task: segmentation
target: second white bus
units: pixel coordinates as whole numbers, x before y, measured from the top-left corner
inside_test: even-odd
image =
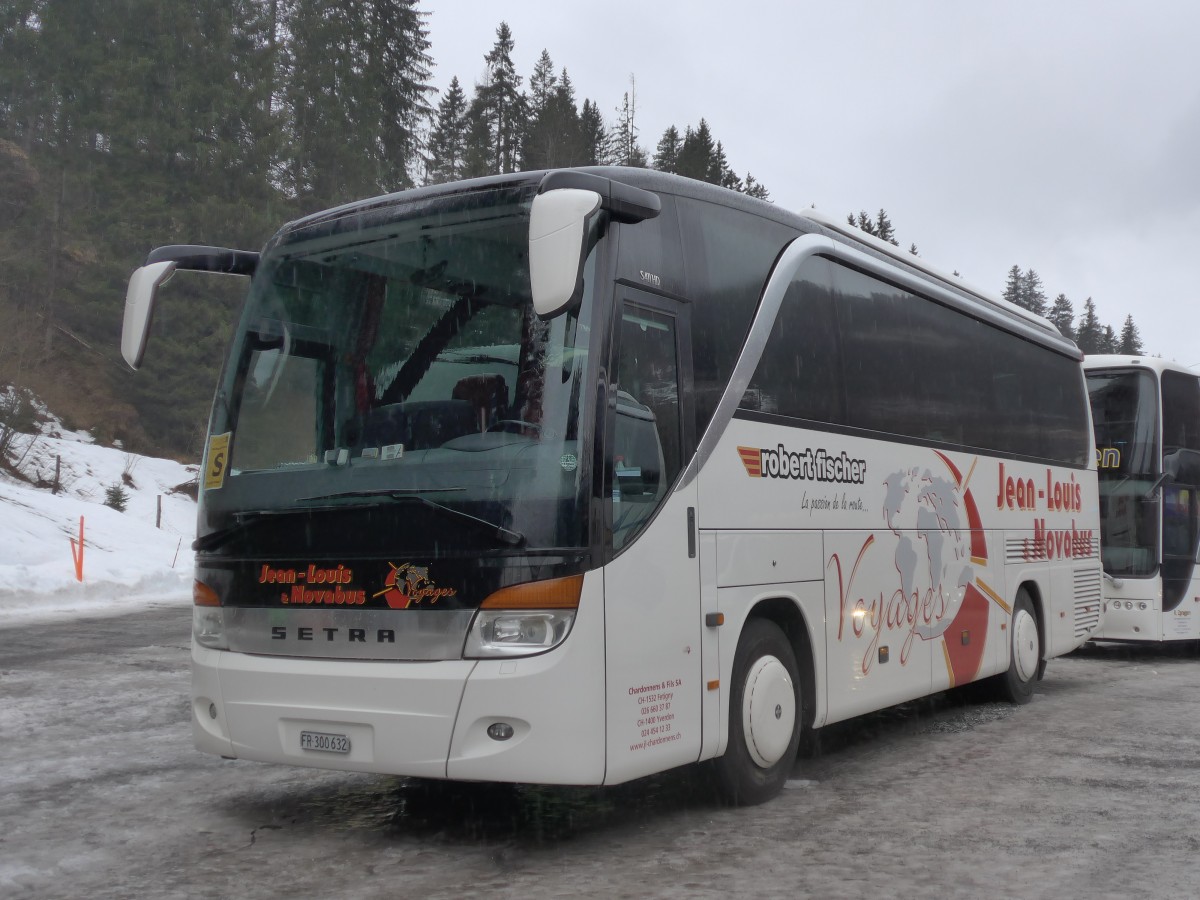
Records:
[[[1193,369],[1153,357],[1088,356],[1085,365],[1096,437],[1101,516],[1101,553],[1105,572],[1103,624],[1093,637],[1100,639],[1155,642],[1200,640],[1200,579],[1196,564],[1200,545],[1200,379]]]

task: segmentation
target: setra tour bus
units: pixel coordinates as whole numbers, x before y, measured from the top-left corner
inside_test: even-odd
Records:
[[[197,747],[226,757],[438,779],[602,785],[709,760],[716,782],[733,802],[763,802],[787,780],[803,731],[985,678],[1012,702],[1028,701],[1047,660],[1086,642],[1099,621],[1098,495],[1081,353],[1042,318],[990,297],[832,219],[790,213],[730,191],[651,170],[598,168],[512,174],[414,190],[343,206],[287,224],[260,253],[178,245],[154,250],[130,282],[122,344],[129,364],[140,365],[158,286],[176,269],[251,276],[248,295],[213,402],[195,544],[192,724]]]
[[[1200,542],[1200,379],[1192,368],[1154,358],[1103,355],[1086,357],[1085,368],[1095,431],[1101,518],[1100,544],[1105,577],[1103,622],[1093,638],[1122,641],[1171,641],[1200,639],[1200,587],[1196,565]]]

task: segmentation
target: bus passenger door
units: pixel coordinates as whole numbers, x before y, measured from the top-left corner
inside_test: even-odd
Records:
[[[687,305],[619,286],[608,394],[606,457],[606,512],[611,542],[605,577],[607,783],[616,783],[697,760],[701,741],[701,638],[699,568],[696,539],[696,484],[673,490],[693,445],[690,348]]]

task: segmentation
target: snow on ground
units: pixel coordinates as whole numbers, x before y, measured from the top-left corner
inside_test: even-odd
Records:
[[[173,488],[195,479],[198,466],[137,456],[118,448],[98,446],[86,432],[71,432],[50,416],[39,435],[16,434],[7,456],[24,474],[43,483],[53,483],[57,457],[61,457],[60,494],[23,483],[0,470],[0,625],[79,614],[126,610],[154,602],[190,603],[193,557],[190,545],[195,533],[196,503],[185,493],[172,493]],[[124,513],[104,506],[108,487],[119,483],[129,495]],[[71,538],[78,542],[81,516],[84,521],[83,581],[77,581]],[[155,525],[160,496],[162,505],[161,528]]]

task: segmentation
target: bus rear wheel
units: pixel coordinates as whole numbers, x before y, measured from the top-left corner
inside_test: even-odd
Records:
[[[995,684],[1000,698],[1016,704],[1026,704],[1032,699],[1035,684],[1040,675],[1042,663],[1042,650],[1040,633],[1033,603],[1027,591],[1022,587],[1018,592],[1011,619],[1010,662],[1008,671],[997,677]]]
[[[729,735],[725,754],[714,762],[718,789],[723,798],[733,804],[752,805],[768,801],[780,792],[795,761],[802,730],[803,716],[798,667],[792,647],[778,625],[765,619],[750,619],[744,628],[735,653],[729,711]]]

